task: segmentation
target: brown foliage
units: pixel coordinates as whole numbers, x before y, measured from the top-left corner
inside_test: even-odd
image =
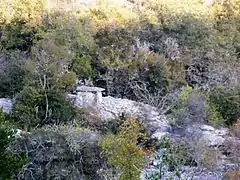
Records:
[[[233,126],[231,134],[236,137],[239,138],[240,138],[240,119],[237,120],[237,121]]]
[[[240,161],[240,156],[239,158],[240,150],[240,140],[238,139],[230,138],[232,139],[229,139],[226,141],[222,150],[224,153],[229,159],[231,161],[234,163],[239,163]]]
[[[232,170],[228,172],[227,175],[227,180],[240,180],[240,171],[236,171]]]
[[[101,121],[99,112],[96,108],[88,106],[89,107],[85,107],[81,110],[83,111],[79,114],[78,120],[79,119],[82,126],[87,127],[93,130],[98,130],[102,129],[102,125],[103,125],[102,121]]]

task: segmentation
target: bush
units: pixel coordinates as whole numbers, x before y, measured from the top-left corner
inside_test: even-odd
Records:
[[[192,165],[192,158],[190,157],[186,148],[179,145],[175,143],[171,140],[167,138],[163,138],[160,142],[159,148],[157,152],[155,154],[155,160],[156,164],[154,165],[155,169],[154,171],[146,174],[146,179],[151,180],[157,180],[164,179],[166,171],[171,172],[173,177],[169,177],[171,179],[175,177],[179,179],[181,179],[181,166],[186,165]]]
[[[187,115],[186,114],[186,113],[188,109],[188,102],[190,98],[193,93],[193,90],[190,86],[182,88],[182,89],[178,97],[178,99],[173,106],[168,112],[168,113],[172,114],[175,120],[174,120],[173,124],[178,123],[176,124],[181,125],[185,124],[185,121],[184,121]]]
[[[34,38],[38,30],[37,28],[30,27],[26,27],[22,21],[7,25],[6,25],[3,30],[3,35],[1,39],[1,45],[8,50],[12,50],[29,51],[33,43]]]
[[[142,134],[140,134],[141,128],[140,126],[136,120],[131,119],[125,122],[124,122],[119,133],[116,134],[118,135],[109,135],[104,138],[101,142],[102,151],[105,156],[106,154],[109,164],[115,167],[120,174],[121,174],[120,179],[125,180],[129,180],[129,179],[133,180],[137,179],[136,180],[140,178],[140,174],[145,164],[144,152],[143,152],[142,148],[137,146],[138,142],[138,139],[141,138]]]
[[[44,107],[41,107],[42,99],[44,98],[43,93],[41,90],[33,87],[24,87],[24,89],[17,95],[13,110],[13,115],[16,119],[16,123],[17,123],[24,128],[25,131],[29,130],[29,128],[36,127],[40,122],[40,120],[38,116],[39,114],[39,112],[43,111],[43,109],[39,109]]]
[[[46,14],[43,19],[43,23],[41,29],[44,31],[38,34],[41,36],[46,37],[49,31],[51,32],[50,37],[58,47],[59,46],[65,47],[66,51],[72,55],[69,59],[71,60],[68,68],[76,73],[77,77],[86,78],[94,76],[94,70],[92,66],[92,62],[94,57],[96,56],[97,46],[93,37],[94,33],[90,23],[87,22],[87,20],[81,19],[79,20],[73,13],[69,13],[58,11],[53,11],[53,12]]]
[[[0,171],[0,179],[12,179],[13,175],[19,171],[22,167],[27,161],[26,157],[22,156],[15,156],[9,152],[9,147],[14,140],[15,139],[13,127],[9,121],[11,120],[6,116],[4,115],[2,111],[0,111]]]
[[[24,87],[23,91],[22,91],[17,95],[16,100],[13,111],[13,114],[17,123],[22,126],[26,131],[28,128],[32,128],[46,124],[52,123],[57,124],[65,122],[72,120],[75,115],[75,111],[71,103],[66,100],[64,94],[57,90],[53,90],[47,91],[48,97],[48,102],[46,102],[45,94],[41,88],[29,87]],[[47,108],[48,103],[48,110]]]
[[[0,61],[2,65],[0,69],[0,85],[1,83],[0,90],[0,97],[13,97],[22,90],[22,89],[24,85],[24,80],[28,72],[27,71],[24,67],[24,60],[20,52],[18,51],[11,51],[9,52],[4,50],[0,50],[0,54],[1,58]]]
[[[225,123],[225,124],[230,125],[234,124],[240,116],[240,90],[238,89],[232,90],[228,90],[217,88],[210,93],[210,103],[215,107],[216,111],[220,114],[223,119]]]
[[[111,68],[112,67],[120,67],[127,64],[131,63],[131,59],[128,58],[132,58],[133,54],[131,54],[131,50],[133,47],[134,37],[132,33],[123,28],[117,29],[113,29],[113,30],[105,28],[106,29],[100,29],[96,34],[94,37],[96,41],[96,42],[100,49],[99,52],[99,60],[103,67]]]
[[[100,156],[100,148],[98,145],[99,135],[89,130],[80,128],[72,124],[70,125],[50,126],[46,126],[37,130],[33,131],[28,135],[24,138],[20,138],[13,144],[12,148],[15,154],[19,154],[24,153],[29,157],[29,161],[22,170],[18,173],[17,178],[21,180],[28,179],[55,179],[53,178],[62,179],[77,179],[81,178],[86,179],[99,179],[97,172],[102,166],[104,161]]]
[[[41,14],[43,11],[43,6],[42,1],[34,0],[17,0],[9,2],[7,2],[4,0],[6,5],[7,4],[9,5],[2,11],[9,11],[7,17],[6,16],[4,20],[3,32],[2,30],[3,35],[1,39],[1,45],[7,49],[18,49],[22,51],[26,51],[30,50],[31,47],[36,34],[39,30],[37,26],[40,24],[41,20]],[[10,11],[11,13],[10,15],[9,13]]]

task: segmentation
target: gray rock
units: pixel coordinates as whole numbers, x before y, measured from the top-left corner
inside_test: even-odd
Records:
[[[105,91],[105,89],[97,87],[93,87],[82,85],[80,86],[78,86],[76,90],[78,92],[100,92]]]
[[[170,126],[167,119],[165,115],[160,115],[156,108],[149,105],[133,101],[127,99],[123,99],[110,97],[103,97],[103,100],[99,108],[102,120],[107,121],[117,117],[123,113],[129,116],[135,117],[145,125],[147,130],[148,135],[157,138],[161,138],[163,134],[167,133],[170,127]]]
[[[174,128],[169,125],[168,117],[164,115],[160,114],[156,108],[152,106],[138,102],[133,101],[126,99],[114,98],[109,96],[107,97],[103,97],[101,104],[97,105],[93,103],[92,106],[98,110],[99,114],[101,120],[106,121],[110,121],[118,117],[123,114],[137,118],[140,122],[144,124],[147,131],[148,136],[159,140],[167,136],[178,142],[178,139],[187,141],[187,143],[192,144],[193,148],[191,147],[200,159],[196,159],[196,163],[201,161],[197,161],[202,158],[201,150],[208,148],[214,149],[218,149],[223,146],[229,134],[228,129],[223,128],[217,129],[211,126],[204,124],[208,117],[207,112],[205,106],[205,100],[200,96],[195,95],[190,98],[188,102],[188,106],[186,112],[186,117],[182,117],[190,120],[183,123],[185,124],[184,128],[178,128],[171,131]],[[217,170],[213,172],[203,168],[204,167],[197,167],[181,166],[181,177],[186,180],[190,179],[199,180],[217,180],[222,179],[224,175],[229,168],[225,168],[225,170],[223,170],[227,163],[226,164],[223,157],[224,156],[220,154],[221,157],[217,160]],[[144,174],[153,172],[157,170],[154,164],[157,165],[153,158],[152,164],[147,166],[143,171],[141,177],[142,180],[146,180]],[[81,99],[84,95],[90,98],[89,102],[93,101],[93,95],[89,94],[82,94],[81,96],[77,95],[75,100],[75,104],[77,107],[81,107],[84,101],[85,100]],[[178,179],[174,173],[166,171],[165,176],[161,179],[169,179],[171,176],[174,179]],[[200,147],[198,152],[198,146]]]
[[[225,137],[228,133],[228,130],[224,128],[220,129],[217,129],[211,126],[203,124],[191,124],[193,125],[189,125],[184,131],[184,134],[185,136],[188,140],[197,142],[198,141],[202,141],[206,143],[206,146],[211,147],[216,146],[214,147],[218,147],[220,146],[224,143],[225,139]]]
[[[160,131],[159,132],[158,131],[154,132],[151,136],[151,138],[155,138],[159,140],[170,135],[168,132],[164,132]]]
[[[4,110],[2,111],[6,113],[10,113],[13,107],[13,104],[11,99],[5,98],[0,98],[0,109]]]
[[[204,125],[200,126],[200,129],[207,131],[214,131],[216,129],[214,127],[207,125]]]
[[[217,147],[221,146],[224,142],[225,141],[225,137],[224,139],[223,137],[219,135],[214,132],[207,131],[203,131],[202,136],[203,137],[201,137],[206,144],[207,146],[212,147],[212,146]]]
[[[157,138],[161,138],[163,133],[164,135],[170,128],[167,118],[165,115],[160,115],[156,108],[152,106],[145,104],[133,101],[127,99],[115,98],[109,96],[107,97],[103,97],[101,103],[99,104],[96,103],[95,95],[93,93],[89,92],[78,92],[77,95],[72,95],[70,94],[67,96],[70,101],[73,102],[76,107],[81,108],[89,106],[98,110],[100,118],[103,121],[110,121],[118,117],[123,114],[127,115],[128,116],[137,118],[140,122],[144,124],[147,130],[148,135]]]

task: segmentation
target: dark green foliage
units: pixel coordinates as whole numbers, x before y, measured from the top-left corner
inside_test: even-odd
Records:
[[[84,55],[81,57],[77,57],[73,60],[72,65],[72,70],[77,73],[79,77],[85,78],[90,77],[94,77],[95,73],[93,68],[92,65],[92,57],[88,55]]]
[[[6,116],[4,115],[2,111],[0,111],[0,179],[12,179],[11,177],[20,170],[24,163],[25,164],[27,159],[25,157],[15,156],[9,152],[8,153],[8,148],[10,145],[14,140],[14,130],[12,129],[13,127],[10,122],[10,119]]]
[[[73,106],[70,102],[66,100],[65,96],[66,95],[61,92],[57,90],[52,90],[48,92],[48,94],[49,108],[51,112],[49,115],[48,119],[50,119],[47,121],[53,122],[57,124],[63,122],[67,122],[73,119],[75,115],[75,111]]]
[[[222,117],[224,121],[227,125],[231,125],[235,123],[238,119],[240,116],[240,90],[238,89],[232,90],[228,90],[217,88],[218,89],[214,89],[210,94],[210,101],[213,105],[215,108],[217,112],[219,112]]]
[[[92,60],[95,56],[97,47],[93,38],[92,33],[92,27],[88,24],[83,21],[78,20],[76,17],[71,14],[62,12],[55,12],[48,14],[44,18],[42,27],[45,32],[51,30],[52,35],[51,39],[54,39],[54,43],[58,46],[62,46],[68,49],[68,50],[72,55],[70,64],[69,69],[73,70],[77,75],[77,76],[82,78],[93,77],[94,73],[92,65]],[[49,23],[49,19],[51,19],[52,23]],[[64,24],[64,26],[61,25]]]
[[[44,91],[40,88],[30,87],[26,87],[17,95],[15,105],[13,110],[16,121],[20,125],[25,128],[31,128],[51,123],[57,124],[69,121],[73,119],[75,112],[73,107],[71,103],[66,100],[64,94],[57,90],[53,90],[47,91],[48,101],[46,102]],[[46,108],[47,102],[48,104],[48,111]]]
[[[129,31],[125,30],[127,29],[119,28],[121,29],[112,29],[114,30],[108,29],[100,29],[94,37],[96,41],[96,42],[100,49],[98,53],[99,53],[99,58],[101,65],[108,68],[115,67],[120,67],[129,63],[130,62],[133,55],[134,54],[131,54],[132,45],[133,47],[134,38],[133,34]]]
[[[43,112],[44,110],[41,104],[43,104],[42,101],[44,98],[42,90],[32,87],[24,87],[24,89],[17,95],[16,100],[13,111],[13,114],[16,119],[17,123],[19,124],[27,130],[28,128],[37,126],[40,122],[40,119],[39,114]]]
[[[2,59],[0,60],[2,64],[2,67],[0,67],[0,85],[1,83],[0,90],[0,97],[7,97],[5,96],[11,97],[15,96],[17,93],[21,91],[24,85],[24,78],[26,77],[27,71],[24,67],[24,60],[20,52],[18,51],[11,51],[9,52],[2,50],[0,55]]]
[[[157,89],[162,90],[162,95],[164,95],[168,90],[169,85],[169,81],[168,80],[164,74],[163,68],[158,64],[154,65],[151,65],[147,68],[149,68],[149,71],[148,71],[144,74],[143,79],[145,76],[146,80],[144,81],[148,83],[148,88],[150,93],[154,93],[156,90]]]
[[[113,134],[117,134],[119,132],[122,125],[126,119],[124,116],[124,115],[120,117],[113,120],[104,122],[103,128],[103,132],[106,134],[111,133]]]
[[[9,50],[15,50],[17,49],[23,51],[29,51],[31,46],[32,46],[35,35],[39,29],[31,27],[27,27],[25,24],[25,22],[19,21],[15,21],[17,22],[12,22],[12,24],[6,25],[6,26],[3,30],[3,35],[1,39],[1,45],[5,48]]]

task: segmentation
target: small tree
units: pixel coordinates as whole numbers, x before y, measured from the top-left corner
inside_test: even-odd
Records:
[[[31,55],[31,59],[26,65],[26,67],[29,71],[29,77],[26,81],[26,85],[24,88],[17,96],[14,110],[14,114],[18,122],[20,121],[25,127],[30,126],[34,127],[54,122],[58,124],[63,121],[65,122],[72,119],[74,115],[74,109],[71,103],[65,99],[65,94],[64,90],[71,88],[75,84],[76,80],[75,81],[76,76],[75,73],[69,71],[68,68],[69,63],[71,60],[71,51],[67,47],[56,44],[54,40],[52,40],[52,33],[50,35],[38,42],[32,49]]]
[[[125,180],[138,180],[140,177],[141,170],[143,169],[145,162],[144,153],[142,149],[142,148],[137,145],[139,137],[140,138],[145,136],[139,132],[143,129],[141,127],[135,119],[130,119],[123,123],[121,127],[120,132],[116,135],[109,135],[104,138],[103,139],[101,143],[102,150],[103,154],[107,157],[109,164],[115,167],[120,174],[121,174],[120,179]]]
[[[234,124],[240,116],[240,90],[236,88],[235,90],[229,90],[218,88],[216,88],[212,90],[209,96],[209,103],[224,120],[225,122],[225,124],[230,125]]]
[[[1,83],[0,90],[0,97],[8,97],[6,96],[12,97],[22,90],[24,83],[24,78],[26,77],[27,71],[24,67],[24,60],[22,56],[20,51],[9,51],[9,52],[4,49],[0,49],[0,59],[1,63],[0,72],[0,85]]]

